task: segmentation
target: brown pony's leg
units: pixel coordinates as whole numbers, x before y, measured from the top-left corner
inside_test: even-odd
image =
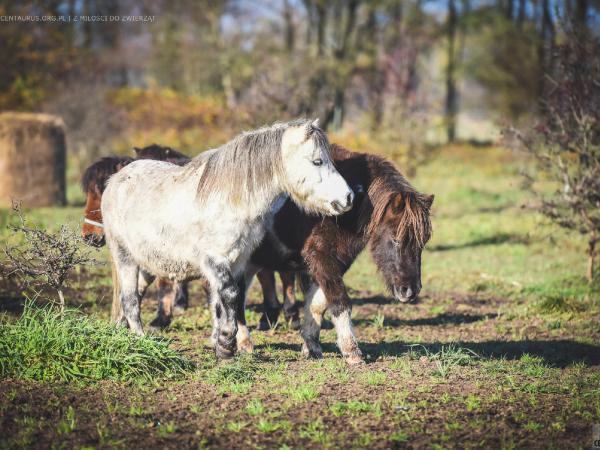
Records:
[[[188,286],[187,282],[176,282],[175,285],[175,295],[174,312],[180,313],[185,311],[188,307],[189,300]]]
[[[302,352],[305,356],[315,358],[323,358],[320,342],[320,334],[322,319],[327,307],[327,302],[323,292],[315,282],[304,291],[304,303],[305,311],[301,334],[304,341],[302,348]]]
[[[263,313],[260,319],[257,329],[263,331],[267,330],[275,326],[277,322],[279,314],[281,310],[281,306],[277,298],[274,272],[269,270],[262,270],[257,273],[257,277],[261,285],[263,292]]]
[[[317,285],[312,287],[313,294],[306,297],[306,312],[302,331],[302,335],[305,341],[304,352],[310,355],[320,349],[319,336],[320,325],[324,311],[329,310],[336,330],[338,346],[349,365],[363,362],[363,357],[353,332],[351,317],[352,306],[343,279],[343,270],[339,265],[331,262],[325,254],[311,254],[308,262]]]
[[[157,328],[165,328],[172,322],[173,310],[177,293],[177,285],[180,283],[175,283],[167,279],[160,278],[159,281],[157,317],[151,322],[150,327]]]
[[[238,327],[236,336],[237,350],[241,353],[252,353],[254,349],[253,344],[250,337],[250,333],[246,323],[245,314],[245,305],[247,286],[250,284],[245,279],[242,287],[244,291],[242,296],[239,297],[236,305],[236,319]]]
[[[295,292],[295,281],[296,277],[294,272],[279,272],[283,287],[284,302],[283,307],[284,317],[292,329],[297,330],[300,328],[300,322],[298,306],[296,303]]]

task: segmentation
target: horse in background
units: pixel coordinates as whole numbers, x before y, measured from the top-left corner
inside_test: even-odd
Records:
[[[101,200],[108,178],[135,160],[131,157],[123,156],[106,156],[91,164],[84,172],[81,182],[82,189],[86,195],[84,218],[82,226],[82,235],[85,242],[96,247],[101,247],[105,245],[104,229],[100,208]],[[158,310],[156,318],[149,325],[154,328],[163,328],[169,325],[175,312],[187,310],[189,296],[187,283],[175,283],[167,279],[160,279],[158,287]],[[164,161],[179,165],[183,165],[192,160],[188,156],[171,148],[154,144],[141,148],[134,148],[137,159],[151,159]],[[120,291],[117,278],[113,268],[112,272],[113,290],[113,298],[111,314],[111,320],[117,323],[122,322],[123,318],[119,297]]]
[[[156,161],[138,160],[129,164],[110,179],[102,197],[101,208],[106,238],[118,275],[124,314],[130,328],[138,334],[144,334],[140,316],[140,302],[148,285],[158,276],[183,281],[204,277],[210,285],[213,320],[213,335],[217,357],[224,358],[232,357],[237,347],[243,349],[250,336],[243,317],[246,288],[245,270],[252,252],[260,242],[275,213],[289,195],[304,211],[327,215],[340,215],[352,208],[354,194],[333,164],[326,135],[314,122],[299,120],[244,133],[219,148],[204,152],[183,167]],[[180,216],[175,223],[172,218],[175,212]]]
[[[170,147],[158,145],[159,144],[152,144],[143,148],[133,147],[136,154],[136,159],[147,159],[163,161],[181,166],[185,165],[191,161],[191,158],[184,154]]]
[[[392,163],[379,156],[352,152],[333,144],[330,151],[335,165],[355,193],[355,206],[341,216],[320,218],[306,214],[291,202],[287,202],[275,216],[272,225],[252,257],[246,275],[248,279],[258,270],[266,302],[261,322],[275,323],[281,309],[274,287],[273,271],[308,273],[309,277],[303,277],[304,305],[305,309],[302,327],[303,354],[313,357],[322,357],[319,335],[324,312],[329,310],[336,330],[338,346],[347,362],[353,364],[362,362],[363,358],[352,328],[351,315],[352,304],[342,277],[364,248],[369,247],[375,263],[382,275],[388,289],[399,302],[409,302],[415,299],[421,289],[421,254],[432,233],[430,211],[434,196],[420,193],[410,184]],[[292,291],[285,296],[288,303],[286,316],[297,317]],[[293,277],[284,282],[284,291],[294,288]]]

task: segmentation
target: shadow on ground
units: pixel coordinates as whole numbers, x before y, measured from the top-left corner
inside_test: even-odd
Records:
[[[451,343],[457,347],[467,349],[473,352],[480,358],[484,360],[493,360],[500,359],[517,360],[526,354],[543,358],[545,364],[555,367],[563,368],[574,363],[582,362],[588,365],[600,365],[600,346],[596,346],[567,340],[526,340],[524,341],[494,341],[472,342],[460,341]],[[368,361],[373,361],[382,356],[402,357],[413,351],[422,352],[423,354],[440,352],[443,346],[447,347],[450,343],[410,343],[399,341],[393,341],[376,344],[364,342],[359,344]],[[280,350],[290,350],[300,352],[301,346],[296,344],[282,343],[271,343],[270,348]],[[334,344],[322,343],[323,352],[334,353],[340,352]]]
[[[555,367],[565,367],[576,362],[583,362],[589,365],[600,365],[600,346],[593,345],[567,340],[540,340],[506,341],[492,340],[494,341],[472,342],[459,341],[453,343],[458,347],[464,348],[473,352],[483,359],[519,359],[525,354],[543,358],[545,363]],[[361,347],[365,353],[374,358],[384,355],[393,356],[402,356],[411,350],[420,349],[433,353],[439,352],[443,346],[450,345],[446,343],[422,343],[414,344],[398,341],[392,341],[378,344],[362,343]]]
[[[456,325],[472,323],[497,317],[497,314],[493,313],[485,314],[462,314],[444,313],[433,317],[428,318],[408,319],[386,318],[385,323],[386,326],[394,327],[405,326],[427,326],[450,325]],[[353,320],[354,325],[368,325],[373,321],[369,319],[362,319],[358,318]]]
[[[432,252],[439,252],[476,247],[482,246],[503,244],[507,243],[528,245],[530,243],[530,239],[526,236],[510,233],[499,233],[492,236],[485,237],[459,244],[440,244],[427,247],[428,250]]]

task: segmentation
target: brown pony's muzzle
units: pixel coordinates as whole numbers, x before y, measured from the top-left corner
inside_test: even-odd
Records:
[[[398,287],[394,287],[393,291],[395,299],[403,303],[408,303],[412,302],[417,298],[419,293],[419,289],[414,289],[408,286],[402,286]]]

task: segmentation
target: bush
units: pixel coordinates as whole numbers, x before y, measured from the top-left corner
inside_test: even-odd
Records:
[[[5,319],[0,323],[0,379],[9,377],[43,381],[77,381],[92,382],[105,379],[124,381],[150,381],[158,377],[175,377],[193,369],[193,364],[168,346],[168,342],[150,337],[139,337],[123,328],[117,328],[113,325],[89,318],[75,310],[66,310],[63,316],[52,307],[36,307],[31,303],[27,303],[22,316],[16,322]]]

